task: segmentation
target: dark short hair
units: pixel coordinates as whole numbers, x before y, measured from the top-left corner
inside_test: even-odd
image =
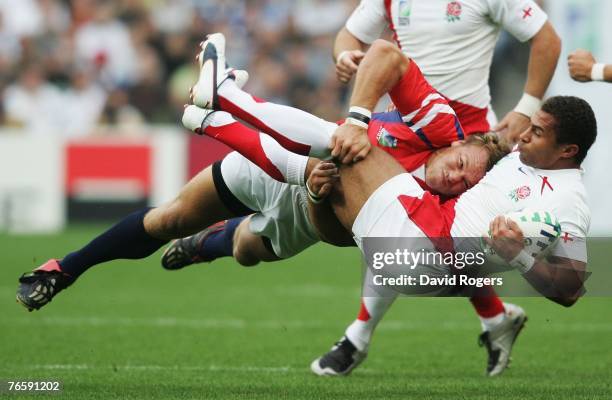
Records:
[[[474,134],[467,137],[464,142],[465,145],[471,145],[481,147],[485,149],[489,156],[486,168],[486,172],[492,169],[495,164],[509,153],[510,149],[505,142],[502,141],[497,134],[493,132]]]
[[[557,96],[547,99],[540,110],[554,117],[555,123],[554,129],[557,144],[573,144],[577,145],[579,149],[574,158],[579,165],[583,162],[590,148],[596,140],[597,132],[597,122],[593,111],[590,105],[584,100],[580,98],[571,96]]]

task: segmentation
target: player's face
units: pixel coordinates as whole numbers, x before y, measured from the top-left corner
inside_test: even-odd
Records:
[[[426,184],[433,190],[440,194],[454,196],[462,193],[476,184],[486,174],[486,168],[489,158],[488,152],[482,147],[475,145],[466,145],[461,142],[455,142],[452,146],[436,151],[427,162],[425,176]]]
[[[523,163],[534,168],[549,169],[561,158],[563,151],[563,147],[557,144],[554,129],[555,122],[554,117],[542,111],[538,111],[533,116],[531,122],[531,126],[519,136],[518,149],[520,153],[520,158]]]

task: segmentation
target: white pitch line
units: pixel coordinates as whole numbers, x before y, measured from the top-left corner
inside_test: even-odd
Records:
[[[101,365],[79,364],[40,364],[38,365],[14,365],[8,368],[3,369],[20,370],[24,369],[31,370],[90,370],[94,371],[101,370],[108,370],[147,371],[178,371],[223,372],[256,372],[279,373],[302,372],[306,371],[306,367],[298,369],[290,366],[273,367],[245,366],[225,366],[217,365],[191,366],[169,365],[170,366],[158,365]]]
[[[126,317],[53,317],[31,318],[26,317],[0,320],[0,326],[11,327],[18,325],[38,325],[96,327],[111,326],[167,328],[214,329],[242,330],[247,328],[276,330],[283,329],[316,329],[327,328],[337,326],[339,330],[345,326],[346,320],[339,320],[335,323],[315,320],[259,320],[253,321],[241,319],[192,319],[168,317],[134,318]],[[430,330],[441,331],[475,331],[479,329],[479,325],[475,322],[455,321],[428,321],[416,320],[412,321],[393,320],[383,321],[378,329],[384,331],[426,331]],[[537,321],[531,320],[528,326],[529,330],[546,331],[591,332],[612,332],[612,323],[606,322],[573,322],[569,323]]]
[[[29,370],[62,371],[166,371],[168,372],[173,371],[218,372],[244,372],[248,373],[257,372],[281,374],[294,373],[308,373],[310,368],[306,367],[299,368],[288,366],[243,366],[213,365],[192,366],[170,365],[166,366],[162,365],[102,365],[80,364],[35,364],[33,365],[16,365],[2,366],[0,370],[9,371]],[[371,368],[360,368],[359,373],[371,374],[377,371]]]
[[[60,326],[91,326],[95,327],[102,326],[151,327],[160,328],[174,328],[178,327],[200,329],[245,329],[251,327],[269,329],[296,328],[316,328],[328,325],[320,321],[281,321],[273,320],[249,321],[238,319],[187,319],[167,317],[141,318],[113,317],[45,317],[36,319],[22,318],[17,318],[11,321],[11,323],[29,325],[36,324],[40,324]]]
[[[93,327],[106,326],[144,327],[167,328],[222,329],[245,329],[250,328],[278,330],[287,328],[296,329],[316,329],[335,325],[326,321],[308,320],[263,320],[249,321],[241,319],[189,319],[169,317],[136,318],[122,317],[100,317],[88,316],[86,317],[50,317],[30,318],[26,317],[0,321],[0,327],[5,323],[9,326],[18,324],[26,325],[81,326],[89,326]],[[425,330],[431,327],[431,323],[419,321],[412,322],[394,321],[384,321],[380,328],[384,330]],[[447,323],[443,324],[449,329],[473,329],[478,324],[456,323]],[[340,320],[335,324],[341,329],[344,325],[345,321]]]

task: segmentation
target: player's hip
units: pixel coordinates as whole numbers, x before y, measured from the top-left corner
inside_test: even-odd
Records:
[[[399,199],[402,195],[420,197],[425,193],[409,172],[393,177],[378,188],[363,205],[356,218],[352,227],[353,234],[358,245],[362,243],[363,239],[369,237],[383,237],[426,236],[410,219]]]

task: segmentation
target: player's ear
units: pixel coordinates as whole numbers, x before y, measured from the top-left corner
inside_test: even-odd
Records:
[[[460,141],[455,141],[451,143],[451,147],[460,146],[458,145],[463,145],[465,142],[465,140],[458,140]]]
[[[579,150],[579,146],[575,144],[568,144],[570,145],[565,145],[563,146],[563,150],[561,154],[562,158],[570,159],[575,157],[578,154]]]

